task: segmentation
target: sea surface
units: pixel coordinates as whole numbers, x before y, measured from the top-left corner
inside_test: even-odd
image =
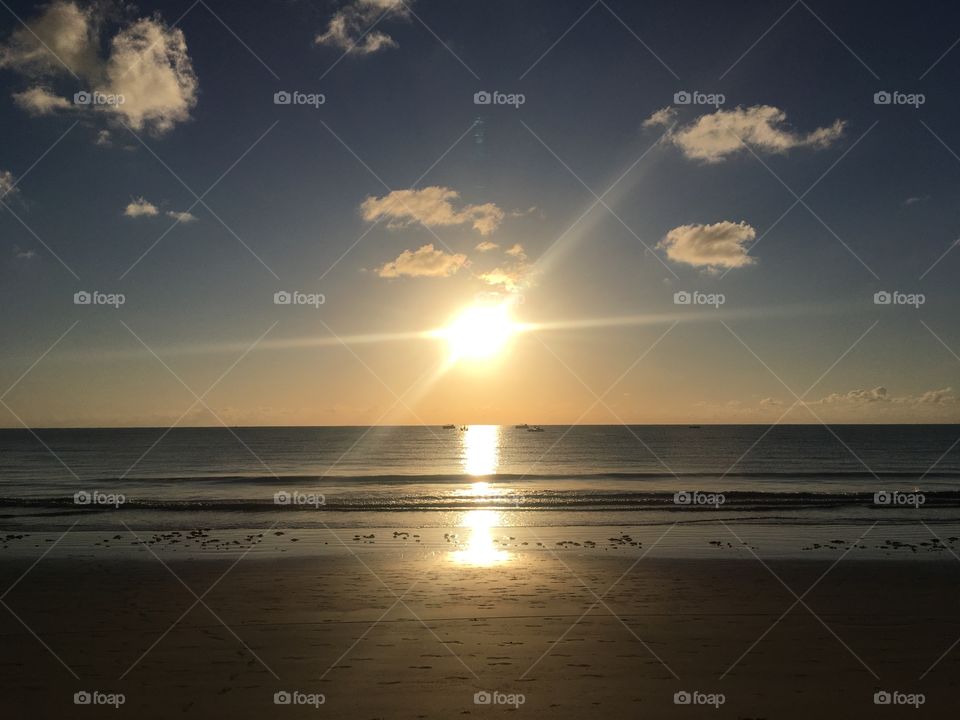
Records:
[[[119,519],[142,526],[249,527],[281,519],[287,527],[363,526],[395,523],[397,514],[417,511],[419,524],[449,525],[452,513],[481,509],[503,510],[506,524],[589,525],[695,522],[718,518],[739,522],[842,523],[960,519],[960,425],[763,426],[546,426],[538,433],[522,427],[473,425],[465,427],[176,428],[0,430],[0,523],[53,530],[80,519],[85,527],[109,527]]]

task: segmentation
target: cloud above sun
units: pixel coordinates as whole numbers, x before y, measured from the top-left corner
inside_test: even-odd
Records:
[[[663,140],[678,147],[687,158],[708,163],[717,163],[739,153],[747,152],[744,142],[754,151],[781,154],[797,148],[827,148],[844,135],[845,122],[837,119],[832,125],[818,128],[808,133],[793,131],[786,123],[787,115],[783,110],[766,104],[727,110],[720,110],[701,116],[692,122],[670,130]],[[643,123],[644,127],[669,126],[675,121],[676,112],[674,108],[667,107],[655,112]]]
[[[450,253],[435,249],[434,244],[427,244],[414,251],[405,249],[395,260],[385,263],[376,269],[377,275],[382,278],[417,277],[448,277],[453,275],[468,263],[468,259],[465,254],[457,253]]]
[[[712,272],[725,268],[729,269],[745,267],[754,264],[756,260],[748,255],[747,244],[756,238],[756,230],[745,222],[736,223],[727,221],[710,224],[697,224],[683,225],[670,230],[657,246],[666,252],[667,257],[675,262],[689,265]]]
[[[63,112],[102,116],[111,121],[124,123],[133,129],[162,134],[188,119],[197,101],[198,83],[182,31],[168,26],[157,16],[141,18],[108,32],[99,4],[84,8],[68,0],[58,0],[45,7],[40,15],[26,21],[26,26],[15,29],[0,46],[0,68],[15,71],[27,82],[27,88],[13,93],[14,104],[32,115],[46,115]],[[112,102],[76,102],[74,95],[79,92],[114,98]]]
[[[407,19],[410,14],[409,6],[401,0],[352,0],[336,11],[330,19],[326,30],[314,39],[317,44],[333,47],[346,52],[362,55],[372,54],[382,50],[398,47],[397,43],[391,36],[379,29],[370,29],[386,19]]]
[[[386,220],[388,229],[395,230],[421,223],[428,228],[469,224],[482,235],[489,235],[497,229],[505,217],[505,212],[493,203],[475,204],[461,204],[459,192],[446,187],[432,186],[419,189],[395,190],[382,197],[368,196],[359,207],[364,220],[371,222]]]
[[[125,208],[123,214],[127,217],[131,218],[150,217],[157,217],[160,213],[159,208],[153,203],[142,197],[132,199]],[[180,223],[191,223],[197,221],[197,217],[187,211],[179,211],[167,210],[164,214]]]

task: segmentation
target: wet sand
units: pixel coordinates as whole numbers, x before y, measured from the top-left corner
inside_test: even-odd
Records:
[[[960,562],[952,558],[925,561],[844,559],[771,561],[766,568],[756,560],[690,560],[605,556],[574,551],[521,550],[490,566],[462,565],[447,551],[362,548],[314,557],[239,556],[187,560],[117,559],[105,553],[92,559],[43,558],[4,596],[0,614],[0,717],[78,718],[94,714],[145,718],[280,717],[397,718],[493,717],[507,712],[534,717],[577,718],[596,716],[669,718],[954,717],[959,693],[960,645],[939,659],[960,636]],[[78,691],[124,694],[123,706],[77,707],[72,700]],[[32,566],[32,558],[0,558],[0,585],[5,590]],[[874,705],[875,692],[924,693],[922,708]],[[675,693],[687,691],[702,701],[724,697],[721,707],[674,704]],[[275,692],[303,693],[297,700],[323,705],[274,705]],[[485,690],[515,704],[475,704],[475,694]],[[803,599],[801,604],[773,573]]]

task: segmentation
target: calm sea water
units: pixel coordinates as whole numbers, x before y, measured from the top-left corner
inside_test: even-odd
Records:
[[[530,509],[640,510],[674,505],[674,493],[694,490],[725,493],[725,510],[765,508],[824,508],[859,502],[880,490],[923,490],[930,505],[955,506],[960,479],[960,426],[895,426],[632,426],[546,426],[541,433],[508,426],[471,426],[464,430],[433,427],[108,429],[0,430],[0,506],[15,514],[76,510],[75,492],[123,495],[123,510],[254,512],[270,509],[309,509],[331,511],[422,510],[490,506]],[[279,508],[278,493],[305,494]]]

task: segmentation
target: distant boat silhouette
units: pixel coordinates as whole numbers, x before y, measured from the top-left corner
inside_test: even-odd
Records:
[[[526,428],[528,432],[544,432],[544,429],[540,426],[529,426]]]
[[[517,429],[527,429],[530,427],[529,425],[524,423],[525,424],[519,424],[514,426],[516,430]]]
[[[452,424],[446,424],[442,426],[442,429],[456,429],[457,427],[456,425]]]

